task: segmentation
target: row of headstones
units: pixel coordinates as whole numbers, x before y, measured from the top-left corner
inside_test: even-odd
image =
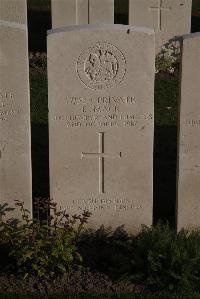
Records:
[[[129,25],[136,26],[140,26],[152,29],[156,32],[156,51],[159,53],[163,45],[168,46],[169,42],[175,41],[175,46],[178,45],[178,41],[177,37],[190,33],[191,27],[191,14],[192,0],[129,0]],[[86,24],[114,24],[114,0],[51,0],[52,6],[52,28],[58,28],[68,26]]]
[[[87,25],[62,28],[49,31],[48,40],[49,120],[50,158],[50,180],[51,196],[61,207],[65,208],[71,213],[80,213],[84,210],[90,210],[92,214],[90,225],[96,227],[102,224],[114,227],[124,224],[128,230],[135,232],[143,224],[151,225],[152,221],[153,199],[153,181],[154,85],[155,37],[154,30],[121,25]],[[15,199],[24,201],[27,208],[32,211],[30,112],[26,4],[26,0],[0,0],[0,203],[8,202],[12,206]],[[200,145],[198,137],[200,122],[199,114],[200,70],[200,35],[194,34],[183,38],[183,48],[181,88],[178,189],[177,223],[179,228],[184,227],[200,227],[199,179],[200,175]]]

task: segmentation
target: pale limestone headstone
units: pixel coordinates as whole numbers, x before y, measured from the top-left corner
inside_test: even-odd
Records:
[[[13,22],[27,25],[26,1],[24,0],[1,0],[0,3],[0,20],[3,21]]]
[[[116,227],[123,225],[132,232],[136,232],[142,224],[150,225],[152,221],[153,148],[154,78],[154,32],[149,29],[118,25],[84,25],[49,31],[48,38],[49,117],[50,159],[50,188],[51,196],[62,208],[66,208],[69,213],[80,213],[84,210],[90,210],[92,214],[89,224],[94,227],[102,225]]]
[[[180,109],[179,148],[178,187],[177,212],[177,226],[179,230],[183,227],[188,229],[200,227],[200,67],[199,69],[200,61],[200,33],[185,36],[183,40],[182,70],[181,83]]]
[[[14,200],[24,201],[25,207],[32,211],[32,206],[31,159],[30,115],[29,79],[28,58],[28,45],[27,22],[27,9],[25,0],[0,0],[0,203],[7,203],[14,208]],[[15,216],[19,215],[15,212]]]
[[[86,24],[114,24],[114,0],[51,0],[52,8],[52,28],[57,28],[67,26]]]
[[[129,24],[136,26],[142,26],[154,29],[156,33],[156,50],[158,53],[163,45],[168,45],[170,40],[176,40],[182,35],[190,33],[191,27],[191,14],[192,0],[129,0]]]

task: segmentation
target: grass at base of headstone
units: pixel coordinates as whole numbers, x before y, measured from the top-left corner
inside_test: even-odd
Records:
[[[40,197],[44,198],[49,197],[49,153],[48,146],[49,148],[48,133],[48,126],[44,124],[32,124],[32,131],[31,129],[32,135],[32,167],[33,189],[33,197]]]
[[[49,197],[49,177],[48,152],[49,154],[48,145],[48,106],[47,83],[47,76],[45,72],[38,73],[36,72],[30,72],[31,102],[31,112],[32,134],[32,158],[33,180],[33,197]]]
[[[154,143],[154,223],[156,223],[160,220],[164,221],[162,222],[168,221],[172,226],[175,225],[175,213],[176,191],[176,171],[177,163],[176,165],[177,153],[177,142],[176,144],[177,136],[177,130],[176,126],[155,126]]]
[[[11,295],[3,295],[5,294],[0,295],[0,299],[51,299],[119,299],[169,299],[200,299],[200,294],[198,293],[191,293],[187,295],[181,294],[176,294],[172,295],[171,293],[165,293],[161,294],[132,294],[122,295],[118,294],[112,295],[65,295],[49,295],[51,296],[43,295],[35,296],[23,295],[19,295],[15,294]]]
[[[46,73],[31,73],[30,75],[31,95],[31,122],[37,124],[47,124],[48,122],[48,106],[47,85],[47,77]]]
[[[167,78],[159,79],[161,78],[156,79],[155,84],[155,124],[159,126],[176,126],[177,124],[178,99],[179,88],[179,84],[178,80],[173,77],[171,78]]]
[[[158,75],[157,74],[155,84],[155,122],[154,145],[154,224],[161,218],[163,221],[168,220],[171,224],[175,224],[175,212],[176,190],[176,164],[177,142],[177,131],[178,109],[179,83],[178,78],[168,76],[163,78]]]

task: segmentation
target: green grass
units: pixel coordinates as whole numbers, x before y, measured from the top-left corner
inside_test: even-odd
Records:
[[[179,88],[179,84],[177,79],[171,78],[173,79],[167,78],[169,79],[159,79],[155,81],[155,124],[158,126],[176,126],[177,124],[178,96]]]
[[[30,75],[31,95],[31,122],[34,124],[47,124],[48,120],[48,105],[47,78],[46,74],[40,73],[42,74],[35,73],[34,75],[34,73]]]

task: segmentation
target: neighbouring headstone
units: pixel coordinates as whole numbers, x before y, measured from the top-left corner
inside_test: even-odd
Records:
[[[156,51],[160,52],[162,46],[167,46],[173,41],[177,41],[181,35],[190,33],[191,27],[191,14],[192,0],[129,0],[129,24],[136,26],[142,26],[154,29],[156,33]],[[179,46],[179,42],[177,42],[177,47]]]
[[[86,24],[114,24],[114,0],[56,0],[51,0],[52,6],[52,28],[57,28],[67,26]]]
[[[90,225],[97,228],[101,225],[116,227],[123,225],[130,231],[136,232],[142,224],[150,225],[152,221],[153,145],[154,107],[154,69],[155,49],[154,32],[148,29],[119,25],[84,25],[49,31],[48,38],[49,117],[50,141],[50,188],[51,196],[62,208],[66,208],[70,213],[80,213],[85,210],[92,211]]]
[[[26,0],[0,0],[0,203],[7,203],[14,208],[14,200],[24,201],[25,207],[32,211],[32,193],[31,170],[31,147],[30,124],[30,110],[29,87],[28,52],[27,14]],[[16,211],[15,216],[19,215]]]
[[[199,69],[200,61],[200,33],[184,36],[183,41],[182,68],[181,85],[180,107],[179,152],[178,182],[177,217],[177,225],[178,229],[185,228],[191,229],[192,228],[200,228],[200,102],[199,98],[200,92],[200,67]]]

